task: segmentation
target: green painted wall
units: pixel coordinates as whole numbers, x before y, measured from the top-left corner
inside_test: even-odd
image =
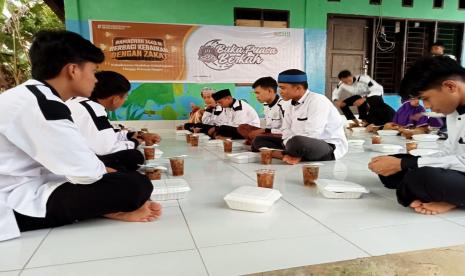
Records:
[[[465,21],[465,10],[458,10],[458,0],[444,0],[444,7],[441,9],[433,9],[433,0],[414,0],[414,7],[402,7],[402,0],[383,0],[381,5],[373,5],[369,4],[369,0],[342,0],[339,2],[329,2],[326,0],[307,0],[307,11],[305,28],[319,28],[326,29],[327,18],[327,14],[339,14],[354,15],[377,16],[403,18],[426,19],[453,21]]]
[[[88,0],[65,0],[66,20],[84,20],[93,19],[123,21],[156,22],[161,23],[173,23],[219,25],[234,25],[234,7],[251,8],[261,8],[290,10],[291,18],[290,26],[296,28],[300,28],[304,27],[305,17],[305,2],[301,0],[290,0],[286,1],[280,0],[177,0],[133,0],[129,1],[119,0],[104,1]]]

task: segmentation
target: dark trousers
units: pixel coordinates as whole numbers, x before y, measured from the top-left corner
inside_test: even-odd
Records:
[[[201,133],[208,134],[208,130],[215,127],[214,125],[210,125],[201,123],[187,123],[185,124],[184,125],[184,129],[189,131],[194,132],[193,129],[196,128],[201,128]]]
[[[225,125],[223,125],[216,128],[216,133],[214,134],[224,137],[229,137],[232,139],[243,139],[246,137],[244,137],[238,132],[238,128],[236,127],[229,126]]]
[[[142,153],[138,150],[134,149],[124,150],[116,152],[111,154],[99,156],[98,157],[106,166],[122,172],[130,171],[134,171],[138,169],[138,165],[144,163],[144,157]]]
[[[26,231],[61,226],[73,223],[82,220],[100,217],[103,215],[118,212],[130,212],[138,209],[150,198],[153,188],[152,184],[147,177],[136,172],[130,172],[126,173],[118,172],[106,174],[98,181],[92,184],[83,185],[79,184],[64,183],[54,190],[48,199],[46,206],[46,214],[45,218],[31,217],[15,212],[15,215],[20,231]]]
[[[341,108],[341,110],[347,119],[348,120],[354,120],[355,118],[354,114],[353,113],[349,107],[353,106],[355,101],[362,98],[362,97],[358,95],[354,95],[354,96],[349,97],[342,101],[345,103],[345,106]],[[361,120],[365,120],[367,116],[367,102],[365,101],[362,105],[358,107],[359,119]]]
[[[300,157],[304,161],[324,161],[335,160],[334,153],[335,146],[326,142],[322,140],[307,137],[303,136],[295,136],[290,139],[286,144],[286,146],[284,146],[282,138],[278,137],[268,136],[264,135],[260,135],[255,138],[252,144],[252,150],[257,151],[262,147],[265,147],[279,149],[283,149],[285,154],[295,157]]]
[[[461,207],[465,206],[465,173],[460,171],[430,167],[422,167],[420,168],[403,170],[393,175],[387,177],[379,175],[379,177],[384,186],[391,189],[396,189],[397,200],[402,205],[408,207],[412,201],[417,200],[424,202],[446,202]],[[408,158],[408,155],[393,155],[400,158]]]

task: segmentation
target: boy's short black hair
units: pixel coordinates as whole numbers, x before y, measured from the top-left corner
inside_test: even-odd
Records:
[[[78,34],[69,31],[61,30],[45,30],[37,33],[29,51],[30,61],[31,59],[31,71],[33,79],[42,80],[46,80],[51,79],[57,76],[65,65],[69,63],[78,63],[78,64],[86,62],[100,63],[104,61],[104,55],[101,49],[100,49]]]
[[[435,46],[437,46],[445,48],[445,46],[443,42],[441,41],[437,41],[433,43],[432,42],[430,49]]]
[[[281,74],[286,75],[305,75],[305,72],[302,71],[297,69],[288,69],[290,70],[286,70],[280,73],[281,76]],[[302,82],[298,83],[289,83],[292,85],[301,85],[305,88],[303,89],[308,89],[308,82]]]
[[[270,88],[274,90],[275,93],[277,90],[278,85],[275,79],[271,77],[263,77],[261,78],[260,78],[253,83],[252,88],[254,88],[254,89],[259,86],[263,88]]]
[[[344,71],[340,71],[338,75],[338,79],[340,80],[344,78],[346,78],[352,76],[352,73],[348,70],[342,70]]]
[[[123,95],[127,93],[130,89],[130,83],[127,78],[120,74],[116,72],[112,71],[102,71],[95,74],[98,81],[96,84],[91,96],[91,98],[96,99],[105,99],[115,95]]]
[[[415,62],[407,71],[401,82],[399,94],[403,99],[410,98],[415,98],[420,96],[422,91],[441,86],[442,82],[448,79],[459,79],[463,81],[465,80],[465,69],[454,60],[446,56],[437,56],[435,57],[429,57],[423,58]]]

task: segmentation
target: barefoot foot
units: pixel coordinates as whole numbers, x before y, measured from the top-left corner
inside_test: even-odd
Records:
[[[295,157],[288,155],[284,155],[284,156],[282,160],[286,163],[292,165],[298,164],[301,161],[301,157]]]
[[[152,221],[160,217],[162,211],[162,206],[156,202],[148,201],[138,209],[134,211],[130,212],[122,212],[112,213],[104,215],[104,217],[111,219],[124,221],[131,222],[145,222]]]
[[[430,202],[428,203],[424,203],[423,202],[422,207],[424,210],[423,214],[434,215],[447,212],[455,208],[456,208],[456,206],[452,204],[444,202]]]

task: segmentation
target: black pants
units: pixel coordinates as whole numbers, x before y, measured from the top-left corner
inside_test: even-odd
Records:
[[[138,209],[149,199],[153,189],[151,182],[147,177],[136,172],[130,172],[126,173],[118,172],[103,175],[102,179],[92,184],[83,185],[79,184],[64,183],[54,190],[48,199],[46,206],[46,214],[45,218],[39,218],[26,216],[15,212],[15,215],[20,231],[26,231],[61,226],[73,223],[82,220],[100,217],[106,214],[118,212],[130,212]]]
[[[393,175],[387,177],[379,175],[380,179],[384,186],[391,189],[396,189],[397,200],[402,205],[408,207],[412,201],[417,200],[424,202],[446,202],[461,207],[465,206],[465,173],[460,171],[430,167],[422,167],[413,169],[403,170]],[[408,155],[394,155],[395,157],[404,158],[408,158]]]
[[[355,118],[354,114],[353,113],[349,107],[353,106],[355,101],[362,98],[362,97],[358,95],[354,95],[354,96],[349,97],[342,101],[345,103],[345,106],[341,108],[341,110],[347,119],[348,120],[354,120]],[[363,104],[358,107],[359,119],[361,120],[365,120],[367,116],[367,104],[366,100]]]
[[[196,128],[201,128],[201,133],[208,134],[208,130],[209,130],[214,127],[215,127],[214,125],[210,125],[201,123],[187,123],[185,124],[184,125],[184,129],[189,131],[194,132],[193,129]]]
[[[334,153],[335,145],[329,144],[322,140],[307,137],[303,136],[295,136],[290,139],[286,144],[286,146],[284,146],[282,138],[278,137],[268,136],[257,136],[253,141],[252,146],[252,150],[257,151],[262,147],[266,147],[278,149],[284,149],[284,154],[286,154],[295,157],[300,157],[304,161],[327,161],[335,159],[333,151]]]
[[[229,137],[232,139],[246,139],[238,132],[238,128],[236,127],[229,126],[225,125],[223,125],[216,128],[216,133],[214,134],[225,137]]]
[[[116,152],[111,154],[99,156],[98,157],[106,166],[122,172],[130,171],[134,171],[138,169],[138,165],[144,163],[144,157],[142,153],[138,150],[134,149],[124,150]]]

